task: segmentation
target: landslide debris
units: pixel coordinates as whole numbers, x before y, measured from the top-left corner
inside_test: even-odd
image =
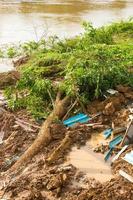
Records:
[[[107,182],[101,183],[93,179],[88,179],[86,175],[81,172],[79,176],[78,170],[73,166],[66,163],[66,157],[69,153],[72,147],[76,145],[79,148],[87,142],[95,131],[94,127],[78,124],[71,128],[67,128],[60,122],[53,123],[50,128],[51,134],[53,138],[50,144],[42,149],[37,155],[30,160],[26,167],[22,167],[19,172],[8,173],[8,169],[13,165],[32,143],[34,139],[35,139],[40,128],[40,124],[39,124],[29,116],[25,110],[13,113],[8,110],[1,108],[0,119],[0,130],[4,131],[4,137],[3,142],[0,146],[0,172],[1,170],[0,179],[0,198],[15,200],[49,199],[72,200],[98,200],[105,199],[112,200],[127,199],[132,200],[133,196],[133,184],[118,175],[119,170],[122,169],[132,176],[133,176],[133,167],[122,159],[125,154],[133,149],[132,145],[112,164],[112,171],[114,175],[114,178]],[[94,116],[97,112],[101,111],[102,113],[92,120],[91,123],[100,122],[104,127],[96,129],[100,132],[106,127],[110,127],[113,121],[116,128],[128,124],[129,113],[129,106],[131,105],[132,95],[124,95],[128,93],[121,90],[117,96],[109,97],[103,101],[95,102],[90,105],[90,115]],[[113,114],[107,115],[106,111],[107,107],[111,102],[115,109]],[[128,94],[132,93],[132,88],[129,89]],[[79,182],[79,186],[75,185],[75,181]],[[120,151],[117,148],[115,152]],[[48,161],[52,157],[51,162]],[[19,121],[20,123],[15,123]]]

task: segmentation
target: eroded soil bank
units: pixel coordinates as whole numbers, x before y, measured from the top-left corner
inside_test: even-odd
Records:
[[[66,127],[61,123],[53,123],[50,128],[53,137],[51,143],[40,151],[33,159],[29,161],[26,167],[22,167],[19,171],[11,173],[7,170],[13,165],[32,143],[38,134],[41,125],[38,123],[24,110],[12,113],[5,104],[0,107],[0,124],[1,138],[4,131],[4,136],[0,145],[0,199],[17,200],[27,200],[40,199],[54,200],[58,199],[63,200],[99,200],[103,199],[107,200],[133,200],[133,184],[119,175],[119,170],[122,169],[130,175],[133,176],[133,166],[122,159],[125,154],[133,149],[133,145],[129,145],[128,149],[110,166],[110,163],[104,163],[103,158],[103,153],[108,150],[108,141],[103,140],[102,135],[104,130],[112,126],[112,121],[115,128],[120,127],[127,126],[130,113],[129,107],[131,107],[133,102],[133,90],[130,88],[119,86],[118,89],[119,93],[102,101],[99,100],[88,105],[88,116],[94,116],[100,112],[98,116],[91,121],[91,123],[99,123],[99,125],[89,126],[86,124],[78,124],[71,128]],[[48,162],[48,160],[54,152],[56,152],[52,162]],[[114,149],[113,155],[117,153],[121,149],[120,146]],[[93,152],[94,146],[100,154]],[[61,147],[59,152],[55,150],[60,146]]]

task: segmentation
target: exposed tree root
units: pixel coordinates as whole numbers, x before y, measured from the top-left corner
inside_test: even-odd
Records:
[[[50,164],[51,164],[58,159],[60,155],[65,149],[69,148],[72,142],[72,138],[70,136],[71,131],[68,131],[65,137],[62,141],[60,145],[54,150],[47,160],[47,163]]]
[[[28,149],[20,158],[12,167],[10,170],[10,172],[12,172],[19,169],[21,166],[25,165],[28,161],[32,159],[34,155],[38,153],[40,150],[41,149],[49,144],[52,139],[52,136],[50,130],[50,126],[55,119],[61,119],[64,115],[66,113],[67,107],[70,101],[70,99],[69,97],[65,97],[65,98],[61,100],[61,94],[59,93],[58,92],[57,97],[55,103],[54,109],[53,111],[48,117],[43,124],[39,132],[38,136],[33,143]]]

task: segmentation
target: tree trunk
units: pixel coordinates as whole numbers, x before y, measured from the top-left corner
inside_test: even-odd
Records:
[[[70,101],[70,99],[69,97],[65,97],[62,101],[61,98],[61,94],[59,93],[58,92],[57,97],[55,103],[54,109],[53,111],[47,118],[43,124],[37,137],[33,143],[28,149],[20,158],[11,168],[9,171],[12,172],[19,169],[21,166],[25,165],[28,161],[32,159],[34,155],[38,153],[40,150],[41,149],[49,144],[52,139],[52,136],[50,132],[50,126],[55,119],[61,119],[63,117],[67,110],[67,107]]]

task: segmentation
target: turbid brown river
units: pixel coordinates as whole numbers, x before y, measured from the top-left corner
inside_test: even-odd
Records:
[[[125,19],[133,15],[133,0],[26,0],[0,0],[0,44],[4,43],[15,42],[30,40],[38,40],[43,34],[46,38],[50,35],[57,35],[61,37],[71,37],[82,32],[81,24],[83,20],[91,21],[95,26],[100,26],[104,24],[109,23],[115,20]]]

